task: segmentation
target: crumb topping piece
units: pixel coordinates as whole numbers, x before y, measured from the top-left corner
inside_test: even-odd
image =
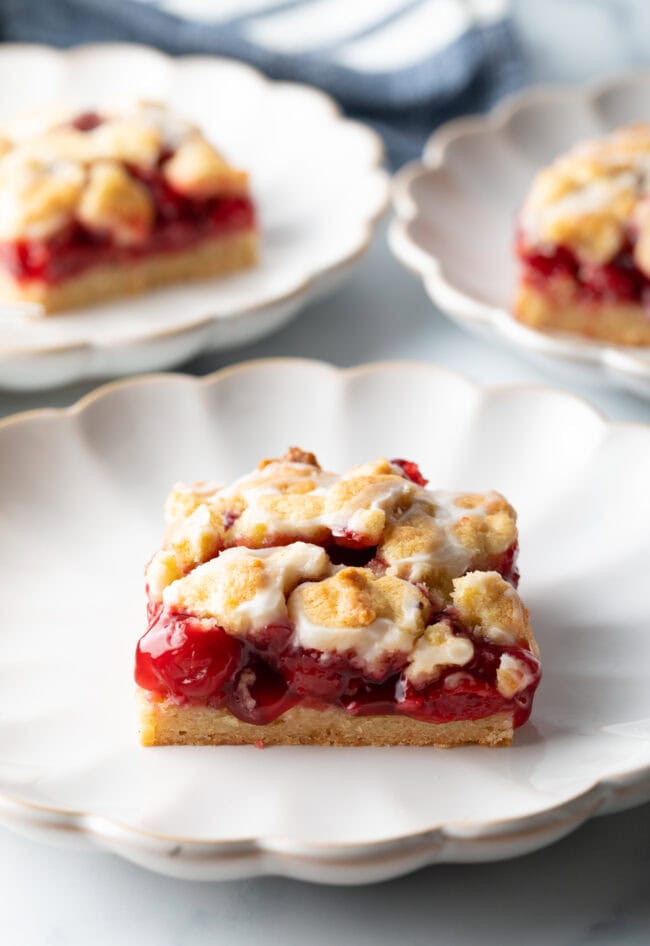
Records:
[[[520,220],[524,243],[531,247],[547,244],[568,246],[585,263],[603,264],[612,259],[622,248],[630,235],[642,242],[650,241],[650,219],[640,206],[650,199],[650,124],[639,123],[616,131],[600,139],[580,144],[538,173],[523,207]],[[646,254],[642,249],[635,262],[650,277]]]
[[[89,171],[88,178],[77,207],[77,218],[90,229],[110,234],[114,241],[121,245],[134,245],[145,242],[150,235],[154,214],[154,208],[146,188],[126,171],[123,166],[113,161],[102,161],[92,166]]]
[[[468,637],[456,635],[447,621],[440,621],[428,627],[419,638],[411,652],[405,673],[405,677],[416,686],[420,686],[434,679],[441,668],[456,666],[462,667],[471,661],[474,655],[474,645]]]
[[[478,572],[472,572],[454,580],[453,585],[452,602],[464,623],[473,629],[476,634],[496,644],[507,645],[522,644],[536,653],[537,646],[531,631],[528,612],[515,589],[496,572]]]
[[[222,195],[239,195],[246,192],[249,176],[244,172],[233,169],[206,139],[197,133],[187,137],[174,154],[165,164],[164,173],[166,179],[178,192],[201,198],[206,198]]]
[[[496,677],[498,690],[505,698],[510,699],[523,690],[533,682],[534,676],[529,667],[522,661],[507,652],[501,655]]]
[[[85,181],[84,169],[73,162],[59,159],[48,162],[29,159],[17,164],[7,159],[0,159],[0,239],[10,239],[21,233],[29,232],[34,238],[45,239],[70,222],[83,192]]]
[[[187,575],[175,581],[164,590],[163,601],[166,606],[207,619],[218,617],[219,625],[232,635],[247,635],[263,629],[269,625],[281,623],[287,619],[287,598],[299,582],[319,579],[330,573],[330,564],[326,551],[316,546],[297,542],[287,547],[256,550],[241,548],[230,548],[216,558],[196,568]]]
[[[432,609],[424,593],[414,585],[391,576],[376,577],[369,569],[346,567],[331,577],[319,582],[299,584],[289,599],[289,616],[295,628],[295,642],[304,648],[343,654],[354,654],[370,674],[384,674],[397,658],[410,653],[416,640],[423,632]]]

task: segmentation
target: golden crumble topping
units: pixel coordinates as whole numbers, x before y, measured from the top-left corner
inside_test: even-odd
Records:
[[[479,635],[496,643],[509,644],[523,643],[536,652],[536,646],[530,626],[528,612],[515,590],[497,572],[477,571],[455,579],[452,601],[463,621]]]
[[[85,130],[74,127],[75,116],[37,123],[28,134],[8,127],[0,137],[0,187],[4,195],[0,207],[0,239],[41,239],[52,235],[76,218],[91,230],[110,231],[120,243],[138,242],[147,231],[153,216],[153,207],[147,191],[131,172],[134,167],[145,173],[147,169],[160,165],[167,180],[180,192],[198,198],[247,194],[247,175],[231,166],[194,126],[156,103],[141,102],[127,112],[102,114],[100,123]]]
[[[379,577],[366,568],[345,567],[322,581],[301,583],[289,598],[288,611],[294,630],[295,642],[306,649],[353,655],[368,673],[381,675],[391,666],[404,661],[425,629],[433,609],[426,595],[416,585],[388,575]]]
[[[89,170],[86,184],[77,207],[77,217],[90,229],[109,233],[117,244],[130,245],[144,242],[149,238],[154,216],[154,207],[147,189],[127,172],[123,166],[113,161],[102,161],[93,165]]]
[[[475,636],[504,646],[519,645],[537,652],[526,611],[513,586],[496,571],[506,553],[513,557],[517,538],[515,511],[499,493],[456,493],[429,489],[411,480],[398,465],[383,458],[338,475],[322,469],[313,455],[293,447],[284,457],[262,461],[256,470],[225,487],[209,482],[175,486],[166,501],[167,530],[164,545],[146,568],[150,600],[206,620],[216,620],[229,634],[246,635],[269,625],[290,623],[297,644],[307,650],[354,655],[369,673],[380,675],[397,660],[415,687],[435,677],[441,668],[469,664],[475,651],[471,638],[455,632],[452,619],[440,615],[454,613]],[[505,662],[500,675],[505,692],[526,676],[526,666]]]
[[[446,667],[462,667],[469,663],[474,656],[474,645],[467,637],[455,635],[448,622],[440,621],[427,627],[417,641],[410,654],[405,674],[406,678],[416,686],[425,684],[435,677],[439,670]]]
[[[85,172],[77,164],[67,161],[45,162],[30,158],[21,163],[10,162],[11,155],[6,159],[0,158],[0,190],[3,196],[0,206],[0,239],[10,239],[20,233],[29,232],[39,239],[47,238],[59,229],[67,225],[73,217],[85,185]]]
[[[168,586],[164,594],[165,604],[207,619],[218,613],[221,626],[230,634],[250,634],[268,625],[282,622],[287,616],[287,598],[299,582],[323,578],[330,570],[328,556],[322,548],[304,543],[295,543],[283,548],[252,550],[244,548],[231,548]]]
[[[556,160],[537,175],[522,210],[520,221],[524,243],[532,247],[545,244],[568,246],[584,262],[605,263],[615,256],[632,232],[642,237],[647,225],[647,216],[643,213],[637,214],[637,207],[650,196],[650,124],[637,124],[617,131],[600,139],[581,144]],[[637,259],[637,264],[648,276],[647,261],[643,253],[643,259]]]
[[[462,494],[454,499],[454,505],[460,509],[471,509],[479,514],[461,516],[451,527],[455,536],[465,549],[471,554],[474,567],[487,568],[490,557],[503,553],[517,538],[516,515],[513,509],[504,497],[494,492],[483,495],[471,494],[472,506],[467,505],[468,497]]]
[[[349,628],[366,627],[379,619],[384,619],[398,624],[406,621],[409,611],[416,611],[417,617],[414,624],[424,628],[425,618],[431,611],[430,603],[424,594],[415,586],[392,576],[377,577],[369,569],[347,566],[328,579],[315,583],[303,584],[297,590],[292,604],[313,624],[333,628]]]
[[[186,139],[180,146],[175,153],[165,164],[164,172],[166,180],[178,191],[192,196],[204,198],[222,195],[238,195],[246,192],[249,178],[245,172],[233,169],[217,151],[200,134],[194,134]]]

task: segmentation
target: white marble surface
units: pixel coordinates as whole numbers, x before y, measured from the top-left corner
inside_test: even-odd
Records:
[[[1,943],[11,946],[112,946],[119,944],[145,946],[239,946],[348,943],[358,946],[493,944],[525,942],[529,946],[569,946],[575,944],[640,946],[650,942],[650,805],[640,809],[594,821],[550,849],[517,860],[494,865],[435,867],[397,881],[368,888],[321,888],[273,878],[216,885],[194,885],[152,875],[109,856],[46,848],[0,829]],[[485,382],[553,382],[552,378],[508,353],[469,338],[434,312],[418,282],[390,259],[382,232],[375,248],[347,286],[328,299],[310,308],[297,322],[269,340],[234,354],[234,359],[280,355],[299,355],[326,359],[341,365],[386,358],[431,358]],[[515,5],[534,79],[575,80],[608,74],[650,60],[650,5],[641,0],[520,0]],[[650,421],[650,404],[613,390],[574,388],[614,419]],[[90,387],[81,385],[45,395],[0,395],[0,413],[70,403]],[[224,365],[223,357],[202,357],[190,367],[199,374]]]

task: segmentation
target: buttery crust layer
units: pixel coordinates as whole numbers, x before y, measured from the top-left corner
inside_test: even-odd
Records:
[[[0,298],[5,301],[20,301],[40,304],[47,313],[70,309],[124,295],[138,294],[155,287],[171,283],[203,279],[232,272],[253,265],[258,258],[258,235],[253,229],[205,241],[185,250],[153,254],[137,262],[99,265],[55,285],[39,281],[32,281],[22,284],[5,275],[0,276]]]
[[[548,291],[542,292],[529,285],[520,286],[515,306],[515,315],[519,321],[536,329],[549,329],[576,333],[595,339],[608,341],[614,344],[635,346],[650,345],[650,316],[642,305],[631,303],[586,304],[567,298],[566,286],[558,287],[557,295],[549,282]]]
[[[476,720],[464,720],[441,723],[429,723],[402,716],[371,716],[353,717],[334,707],[318,710],[302,707],[294,707],[275,720],[265,725],[254,725],[241,721],[227,710],[200,706],[180,706],[168,701],[151,701],[146,692],[141,690],[138,695],[140,707],[140,739],[143,746],[182,745],[244,745],[249,744],[280,745],[379,746],[424,746],[445,748],[470,744],[494,747],[510,745],[513,735],[512,713],[501,713]]]

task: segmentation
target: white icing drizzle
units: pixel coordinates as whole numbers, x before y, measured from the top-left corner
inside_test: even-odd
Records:
[[[403,619],[398,624],[386,618],[378,618],[364,626],[350,627],[328,626],[316,624],[307,616],[301,595],[295,592],[290,596],[288,606],[289,616],[295,627],[294,642],[305,649],[315,649],[324,652],[343,654],[353,652],[370,672],[381,671],[395,654],[410,654],[415,641],[422,631],[422,616],[421,598],[416,589],[412,587],[410,597],[403,602]]]
[[[274,464],[239,479],[219,494],[220,499],[241,497],[245,500],[246,508],[238,522],[238,530],[244,533],[249,525],[263,524],[271,534],[293,529],[300,530],[316,529],[322,527],[335,532],[349,531],[364,534],[368,521],[376,510],[387,511],[396,506],[403,497],[412,496],[414,485],[400,475],[399,479],[371,484],[364,488],[354,497],[335,510],[327,507],[331,489],[341,482],[364,474],[362,469],[354,470],[342,477],[305,464],[284,462],[283,466],[290,472],[294,469],[297,483],[302,479],[310,479],[316,486],[305,496],[323,499],[321,511],[312,516],[291,519],[273,512],[264,501],[266,497],[283,495],[282,491],[274,481],[278,475]]]
[[[409,480],[400,476],[395,480],[391,480],[364,488],[353,498],[346,503],[339,509],[328,511],[323,517],[323,523],[335,533],[345,531],[365,533],[369,522],[373,520],[373,512],[380,511],[389,514],[391,510],[399,506],[400,500],[410,498],[414,492],[414,486]],[[354,471],[340,478],[341,483],[356,476],[358,472]]]
[[[242,497],[247,505],[238,522],[238,531],[245,533],[247,528],[260,524],[265,526],[270,534],[280,533],[288,529],[307,530],[324,524],[322,515],[292,519],[288,522],[286,517],[273,512],[264,502],[265,498],[273,496],[281,497],[284,493],[273,480],[278,475],[271,465],[264,470],[249,474],[237,480],[227,489],[222,491],[219,496],[224,499]],[[307,465],[297,464],[285,464],[294,469],[297,481],[308,478],[314,482],[315,488],[305,495],[326,498],[329,487],[339,479],[335,476]],[[308,470],[308,477],[301,477],[300,472]]]
[[[433,522],[442,529],[440,536],[442,540],[436,547],[434,556],[425,552],[402,557],[391,554],[388,572],[415,582],[420,582],[425,579],[428,567],[433,564],[446,570],[451,577],[458,577],[468,569],[471,563],[472,553],[455,535],[453,528],[461,519],[470,516],[478,517],[486,516],[486,503],[497,496],[494,492],[487,493],[483,503],[467,508],[458,505],[456,499],[467,494],[443,490],[427,490],[421,489],[422,499],[417,501],[396,520],[396,524],[407,524],[412,517],[423,514],[427,504],[434,506]]]
[[[168,607],[207,617],[215,617],[230,634],[246,635],[273,623],[281,622],[287,615],[286,596],[289,590],[301,580],[315,580],[329,575],[329,561],[324,549],[301,541],[285,547],[254,550],[242,547],[231,548],[223,552],[216,558],[199,566],[187,575],[171,583],[163,592],[163,603]],[[259,562],[263,567],[261,580],[250,597],[241,593],[241,600],[233,605],[233,589],[246,563]]]

